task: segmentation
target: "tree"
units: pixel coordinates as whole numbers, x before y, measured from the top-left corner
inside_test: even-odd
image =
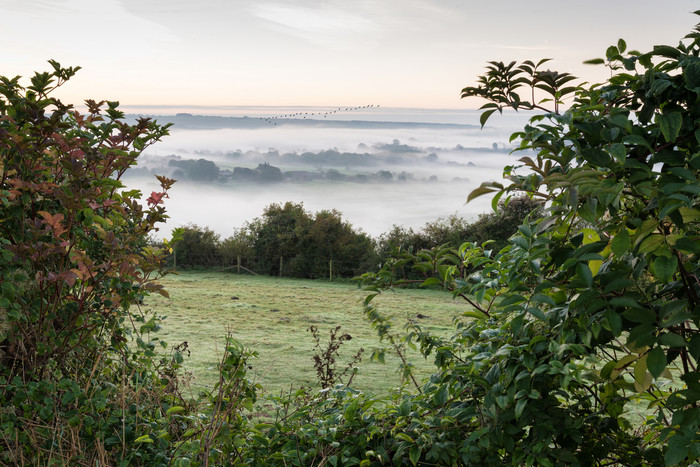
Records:
[[[302,203],[286,202],[283,206],[274,203],[265,208],[262,219],[254,220],[248,227],[254,231],[255,240],[254,244],[255,256],[258,263],[258,269],[270,275],[276,275],[280,273],[280,258],[289,260],[297,256],[300,250],[300,243],[311,222],[310,216],[304,209]]]
[[[219,179],[219,167],[212,161],[200,158],[196,160],[181,160],[171,159],[168,166],[181,168],[174,172],[174,175],[180,174],[186,179],[194,181],[215,181]]]
[[[198,267],[209,267],[222,265],[222,258],[219,250],[220,244],[219,235],[207,227],[202,227],[192,224],[190,224],[179,229],[179,238],[173,247],[176,264],[177,267],[191,268]]]
[[[327,277],[329,273],[329,262],[332,261],[333,275],[337,277],[353,277],[366,271],[372,266],[371,261],[373,259],[375,246],[373,240],[366,234],[362,232],[356,232],[350,223],[343,220],[340,212],[333,210],[322,210],[314,214],[313,221],[302,242],[300,254],[297,261],[305,264],[300,268],[308,278]]]
[[[281,170],[277,167],[273,166],[266,162],[258,165],[255,170],[258,174],[258,180],[264,182],[278,182],[283,180],[284,176]]]
[[[283,205],[273,203],[265,209],[262,217],[254,220],[227,242],[228,248],[246,253],[254,263],[255,269],[271,275],[276,275],[280,273],[279,267],[282,262],[283,275],[292,277],[311,278],[329,277],[330,261],[333,261],[333,275],[337,277],[347,277],[361,273],[370,265],[374,257],[374,243],[370,237],[361,232],[356,232],[350,223],[343,221],[340,213],[334,210],[329,211],[325,210],[313,214],[305,210],[302,203],[287,202]]]

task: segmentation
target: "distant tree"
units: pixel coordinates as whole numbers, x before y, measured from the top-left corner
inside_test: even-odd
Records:
[[[371,262],[375,257],[374,253],[375,245],[373,240],[367,234],[355,231],[350,223],[342,220],[341,213],[335,210],[323,210],[316,213],[308,231],[302,240],[300,252],[296,260],[299,264],[298,274],[302,277],[326,277],[329,273],[329,262],[333,260],[333,274],[338,277],[345,277],[354,276],[365,272],[372,266]]]
[[[272,204],[265,208],[262,216],[250,222],[233,237],[224,242],[225,247],[247,259],[247,265],[264,274],[277,275],[282,261],[282,274],[286,276],[309,278],[328,277],[331,260],[335,277],[346,277],[360,274],[372,265],[375,259],[375,243],[367,234],[355,230],[350,223],[343,221],[341,214],[337,211],[320,211],[314,214],[305,210],[302,203],[287,202],[283,205]]]
[[[380,181],[384,181],[384,182],[393,180],[393,173],[387,170],[380,170],[376,174]]]
[[[241,264],[249,268],[254,268],[256,263],[255,250],[255,236],[251,229],[245,227],[240,229],[236,229],[234,234],[220,242],[219,251],[223,264],[231,266],[238,264],[238,260],[241,259]]]
[[[219,167],[212,161],[200,158],[190,165],[187,169],[188,178],[194,181],[216,181],[219,176]]]
[[[264,182],[276,182],[281,181],[285,178],[282,172],[278,167],[273,166],[266,162],[265,163],[259,164],[255,171],[258,172],[258,180]]]
[[[325,174],[325,178],[328,180],[335,181],[339,181],[343,180],[347,177],[336,169],[328,169]]]
[[[403,226],[394,225],[390,231],[380,235],[377,244],[377,250],[380,261],[382,261],[388,257],[394,252],[398,250],[409,251],[417,251],[434,246],[431,240],[422,232],[416,232],[411,228],[407,228]]]
[[[254,249],[258,268],[261,272],[271,275],[279,275],[280,259],[285,257],[288,261],[296,256],[300,250],[302,238],[308,230],[312,221],[309,213],[304,210],[303,203],[287,202],[283,205],[274,203],[266,207],[261,218],[255,220],[248,224],[247,228],[251,230],[255,238]]]
[[[184,159],[171,159],[168,165],[171,167],[178,167],[175,173],[179,174],[185,179],[193,181],[216,181],[219,177],[219,167],[212,161],[201,158],[197,160]]]
[[[259,174],[252,169],[243,167],[234,167],[233,175],[233,179],[238,180],[257,180]]]

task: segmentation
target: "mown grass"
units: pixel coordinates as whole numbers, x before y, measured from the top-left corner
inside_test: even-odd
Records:
[[[351,282],[330,282],[206,272],[182,272],[177,275],[169,275],[160,282],[169,290],[170,300],[156,295],[147,298],[144,306],[166,317],[157,336],[169,343],[169,349],[186,340],[191,356],[185,360],[185,368],[193,374],[192,391],[196,392],[205,387],[212,387],[217,379],[217,369],[228,330],[242,345],[259,353],[259,358],[252,361],[248,376],[262,385],[264,392],[272,395],[302,386],[319,387],[313,360],[314,339],[308,329],[312,325],[317,326],[325,346],[331,329],[341,325],[341,330],[353,337],[342,345],[337,366],[340,371],[360,348],[365,349],[358,373],[353,380],[352,387],[373,394],[385,392],[401,384],[401,375],[398,371],[399,359],[389,354],[384,365],[370,360],[372,350],[383,345],[363,314],[362,301],[367,294]],[[451,294],[436,290],[419,290],[413,289],[384,293],[374,300],[381,312],[391,317],[396,332],[400,332],[408,319],[416,320],[427,330],[443,336],[451,336],[453,316],[468,310],[465,303],[453,300]],[[427,377],[434,369],[431,359],[427,361],[416,351],[410,351],[409,355],[419,377]]]

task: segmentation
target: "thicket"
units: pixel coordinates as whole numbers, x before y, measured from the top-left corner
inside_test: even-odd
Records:
[[[272,411],[255,415],[256,388],[245,377],[251,355],[229,336],[219,367],[220,379],[214,390],[191,402],[180,397],[177,378],[184,348],[178,346],[167,359],[155,354],[157,323],[133,308],[140,295],[158,287],[147,280],[159,271],[159,254],[146,245],[146,233],[165,215],[160,205],[170,182],[162,178],[163,191],[152,193],[143,209],[133,193],[119,191],[118,178],[143,146],[163,135],[166,130],[145,119],[133,126],[122,124],[114,102],[102,114],[95,102],[83,117],[47,94],[75,72],[54,64],[54,73],[36,74],[26,91],[15,80],[1,78],[0,148],[2,152],[0,288],[3,331],[0,342],[0,459],[7,464],[236,465],[545,465],[691,465],[700,458],[700,281],[700,26],[677,46],[658,46],[649,52],[628,51],[622,39],[594,63],[605,63],[613,73],[607,83],[575,86],[570,74],[539,70],[546,61],[514,63],[491,62],[476,87],[465,87],[462,96],[487,98],[481,123],[503,108],[541,110],[515,138],[527,155],[504,171],[510,185],[484,184],[469,197],[493,193],[495,204],[520,192],[542,202],[542,215],[526,219],[504,249],[493,251],[488,242],[401,252],[362,278],[368,293],[363,310],[385,347],[372,352],[377,361],[388,351],[399,355],[406,385],[392,394],[364,395],[319,371],[325,390],[301,389],[266,400]],[[376,295],[414,282],[395,273],[408,267],[426,276],[423,286],[439,286],[469,306],[456,318],[453,336],[432,335],[412,320],[400,331],[373,305]],[[416,381],[404,349],[413,345],[435,362],[436,371],[427,381]],[[342,336],[317,353],[332,358]]]

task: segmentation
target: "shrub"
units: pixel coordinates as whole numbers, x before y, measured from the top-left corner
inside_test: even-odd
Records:
[[[546,61],[503,64],[491,62],[478,87],[464,88],[463,95],[487,98],[481,123],[503,108],[544,110],[516,135],[530,155],[519,159],[529,173],[508,166],[504,172],[511,185],[484,184],[468,198],[494,192],[496,201],[513,193],[524,193],[544,203],[543,217],[526,219],[502,250],[495,252],[474,242],[463,243],[457,250],[440,246],[390,258],[379,271],[362,277],[369,291],[364,312],[388,348],[374,355],[391,350],[403,358],[405,346],[414,345],[435,362],[438,371],[412,393],[396,394],[379,402],[338,386],[319,402],[289,410],[292,398],[281,400],[279,415],[263,443],[254,438],[248,451],[252,457],[281,465],[331,464],[340,465],[694,465],[700,456],[700,373],[700,283],[700,200],[697,180],[700,175],[700,27],[676,47],[658,46],[648,53],[628,52],[622,39],[594,63],[607,63],[614,74],[601,85],[573,86],[570,74],[538,70]],[[425,286],[438,285],[471,306],[455,319],[456,329],[452,337],[435,336],[411,321],[402,336],[372,303],[376,294],[413,282],[403,280],[397,264],[426,276]],[[563,98],[573,97],[571,107],[563,110]],[[544,91],[544,99],[533,101],[536,92]]]
[[[86,102],[88,113],[82,114],[50,95],[74,75],[79,68],[64,68],[52,60],[52,72],[36,73],[26,89],[17,78],[0,77],[0,287],[0,431],[0,464],[45,464],[53,462],[85,464],[139,461],[154,453],[147,446],[134,443],[158,414],[177,398],[177,383],[171,385],[159,377],[168,364],[149,359],[150,346],[138,337],[138,345],[129,346],[130,336],[156,329],[156,322],[132,306],[151,291],[165,293],[154,280],[163,272],[160,252],[148,246],[145,238],[166,217],[162,204],[172,181],[160,176],[162,191],[152,193],[142,206],[138,191],[124,191],[120,179],[144,149],[167,133],[167,127],[142,118],[133,125],[126,124],[116,102]]]

